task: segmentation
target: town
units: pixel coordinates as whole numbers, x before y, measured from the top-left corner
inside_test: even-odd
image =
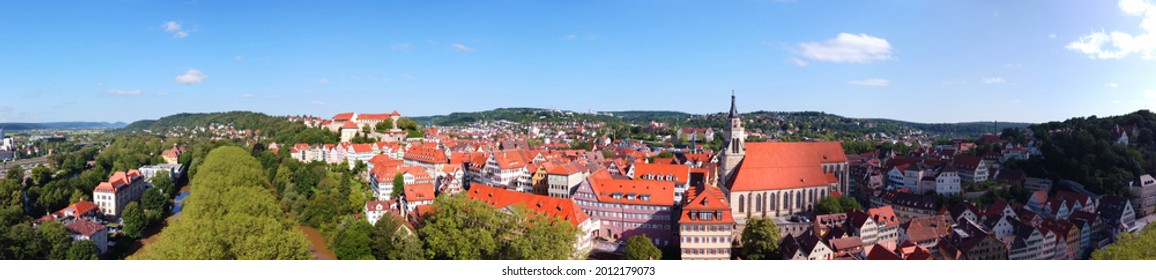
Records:
[[[0,131],[5,172],[0,184],[4,226],[4,259],[612,259],[751,260],[1048,260],[1105,259],[1126,250],[1115,243],[1136,238],[1156,215],[1156,181],[1134,149],[1151,149],[1154,116],[1146,110],[1100,123],[1101,127],[1048,124],[992,129],[989,133],[949,138],[911,128],[898,135],[841,131],[791,119],[743,115],[738,97],[732,94],[725,113],[691,117],[717,121],[718,126],[686,127],[656,119],[637,124],[609,123],[570,112],[539,111],[534,121],[484,120],[454,125],[423,124],[398,113],[339,113],[329,118],[305,116],[272,117],[254,113],[182,114],[104,132],[7,137]],[[1112,163],[1134,167],[1104,179],[1094,162],[1067,162],[1058,155],[1083,156],[1059,143],[1103,137],[1103,150],[1126,154]],[[190,251],[190,245],[217,242],[262,248],[284,246],[280,251]],[[282,243],[252,243],[226,235],[250,224],[262,226],[251,234]],[[222,225],[213,221],[246,213],[247,224]],[[874,121],[854,123],[872,129]]]

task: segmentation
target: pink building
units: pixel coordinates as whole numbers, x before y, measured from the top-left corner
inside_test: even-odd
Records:
[[[597,235],[613,240],[623,240],[636,235],[644,234],[659,246],[668,246],[677,244],[675,233],[677,228],[673,210],[675,182],[620,179],[614,179],[604,168],[591,175],[581,185],[572,199],[590,216],[601,221],[600,230]]]

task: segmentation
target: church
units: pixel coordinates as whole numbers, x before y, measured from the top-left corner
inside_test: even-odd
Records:
[[[753,217],[784,217],[814,211],[816,202],[836,191],[847,194],[849,169],[846,156],[839,142],[783,142],[745,143],[745,129],[732,94],[729,118],[729,126],[724,129],[725,145],[718,154],[719,163],[718,182],[722,182],[735,220],[740,227]]]

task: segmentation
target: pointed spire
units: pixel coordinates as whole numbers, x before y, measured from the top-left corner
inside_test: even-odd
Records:
[[[738,113],[736,105],[735,98],[734,90],[732,88],[732,98],[731,107],[729,115],[729,118],[734,118],[738,117],[739,113]]]

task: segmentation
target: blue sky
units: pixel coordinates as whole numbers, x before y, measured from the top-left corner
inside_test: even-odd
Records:
[[[328,117],[340,112],[398,112],[416,116],[511,107],[535,107],[577,110],[675,110],[696,113],[727,111],[731,89],[737,93],[740,111],[821,111],[852,117],[882,117],[922,122],[999,121],[1041,122],[1090,115],[1120,115],[1156,104],[1156,1],[781,1],[279,1],[194,1],[79,1],[57,6],[45,1],[4,1],[0,10],[0,122],[99,121],[131,121],[156,118],[182,112],[257,111],[277,115],[314,115]]]

